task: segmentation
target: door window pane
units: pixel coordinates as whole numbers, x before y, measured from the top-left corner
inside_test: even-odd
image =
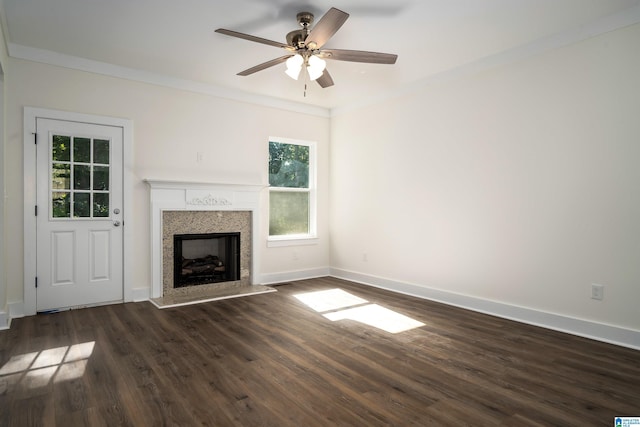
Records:
[[[69,136],[53,135],[52,146],[52,161],[70,161],[70,153],[71,139]]]
[[[70,168],[70,164],[62,164],[54,163],[52,166],[52,189],[57,190],[63,189],[70,190],[70,174],[71,170]]]
[[[109,167],[101,166],[94,166],[93,181],[93,190],[109,190]]]
[[[74,165],[74,190],[90,190],[90,166],[86,165]]]
[[[73,217],[90,217],[91,210],[90,199],[90,193],[84,193],[74,192],[73,209]]]
[[[309,232],[309,192],[285,192],[271,191],[269,203],[270,209],[270,214],[269,235],[280,235],[305,234]]]
[[[74,137],[73,158],[73,162],[89,163],[91,158],[90,153],[91,146],[89,138],[84,138]]]
[[[93,217],[109,217],[109,193],[93,193]]]
[[[70,193],[66,192],[52,192],[52,214],[54,218],[70,218]]]
[[[94,141],[93,162],[99,164],[109,164],[109,140],[105,140],[95,139]]]

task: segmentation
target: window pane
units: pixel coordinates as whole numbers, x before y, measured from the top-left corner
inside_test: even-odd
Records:
[[[52,142],[52,161],[70,161],[70,136],[53,135]]]
[[[70,217],[70,193],[66,192],[52,192],[52,216],[55,218],[66,218]]]
[[[270,214],[269,235],[273,236],[278,235],[303,234],[309,233],[309,192],[284,192],[270,191]]]
[[[89,163],[91,158],[90,155],[90,138],[84,138],[74,137],[74,146],[73,151],[74,155],[73,160],[75,162]]]
[[[90,166],[80,165],[74,165],[74,189],[79,190],[90,190]]]
[[[93,189],[96,190],[109,190],[109,167],[101,166],[94,166]]]
[[[56,190],[63,189],[70,189],[70,164],[65,164],[53,163],[52,166],[52,189]]]
[[[109,217],[109,193],[93,193],[93,217]]]
[[[301,188],[309,188],[309,146],[304,145],[288,144],[273,142],[269,142],[269,182],[271,186],[276,187]]]
[[[95,139],[94,142],[94,147],[93,162],[101,164],[109,164],[109,141],[105,140]]]
[[[74,212],[73,217],[90,217],[90,193],[82,193],[74,192],[74,199],[73,204],[74,208]]]

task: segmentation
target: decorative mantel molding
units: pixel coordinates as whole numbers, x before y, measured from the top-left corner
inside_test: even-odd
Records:
[[[187,190],[186,195],[186,202],[187,206],[228,206],[233,204],[232,200],[226,196],[214,195],[210,192],[198,190]]]
[[[194,211],[252,211],[252,245],[251,268],[251,284],[260,284],[260,275],[258,270],[260,255],[259,207],[260,193],[267,186],[261,185],[191,182],[144,179],[150,189],[151,271],[152,281],[151,298],[163,297],[162,273],[162,214],[164,210],[177,211],[181,210]]]

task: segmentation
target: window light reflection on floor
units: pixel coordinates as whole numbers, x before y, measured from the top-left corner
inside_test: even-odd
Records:
[[[89,359],[94,349],[95,341],[53,348],[14,356],[0,367],[0,382],[15,385],[19,383],[29,389],[33,389],[46,386],[52,381],[57,382],[72,380],[83,376]]]
[[[311,308],[318,312],[324,312],[358,305],[368,303],[368,301],[351,294],[341,289],[335,289],[310,292],[301,294],[293,295],[299,300]]]
[[[348,319],[372,326],[390,333],[399,333],[423,326],[423,323],[389,309],[376,304],[371,304],[366,300],[351,294],[341,289],[331,289],[293,295],[299,300],[331,321],[336,321]]]

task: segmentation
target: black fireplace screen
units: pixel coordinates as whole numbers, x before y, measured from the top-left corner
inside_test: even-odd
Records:
[[[174,288],[230,281],[240,280],[240,232],[232,233],[184,234],[174,235]]]

